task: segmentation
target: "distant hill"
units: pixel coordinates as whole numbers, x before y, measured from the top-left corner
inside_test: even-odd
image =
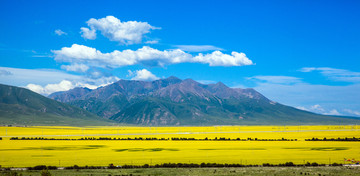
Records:
[[[0,125],[74,125],[78,126],[87,125],[107,125],[111,123],[103,120],[99,117],[82,109],[65,104],[48,98],[31,91],[27,89],[11,86],[5,85],[0,84]]]
[[[55,93],[49,96],[49,97],[86,110],[106,119],[110,119],[122,123],[142,125],[289,125],[312,124],[354,124],[360,122],[358,118],[327,116],[317,114],[301,110],[272,101],[253,89],[230,88],[220,82],[216,84],[202,84],[190,79],[181,80],[175,77],[168,77],[170,78],[150,81],[121,80],[110,85],[93,90],[89,90],[84,88],[77,88],[68,91]]]

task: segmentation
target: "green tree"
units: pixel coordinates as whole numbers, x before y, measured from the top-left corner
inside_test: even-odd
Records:
[[[45,170],[42,170],[40,174],[42,175],[40,176],[51,176],[51,173],[47,170],[43,169]]]

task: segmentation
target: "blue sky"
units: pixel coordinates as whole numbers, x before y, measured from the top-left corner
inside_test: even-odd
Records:
[[[215,83],[220,81],[231,87],[254,88],[274,101],[315,112],[325,114],[360,116],[360,14],[358,1],[177,1],[85,1],[2,1],[0,7],[0,83],[24,87],[46,95],[55,91],[65,90],[78,86],[86,86],[92,88],[110,83],[120,79],[151,80],[173,76],[183,79],[190,78],[205,83]]]

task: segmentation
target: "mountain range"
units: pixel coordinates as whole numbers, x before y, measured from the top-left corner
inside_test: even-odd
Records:
[[[99,125],[107,125],[112,124],[107,120],[99,120],[99,117],[85,110],[63,103],[53,100],[31,91],[27,89],[13,86],[4,85],[0,84],[0,125],[68,125],[81,126],[98,124]]]
[[[231,88],[220,82],[213,84],[202,84],[191,79],[182,80],[175,77],[150,81],[121,80],[112,84],[92,90],[87,88],[77,88],[67,91],[54,93],[48,96],[51,99],[77,107],[97,115],[102,119],[114,121],[118,123],[159,126],[163,125],[167,126],[180,125],[289,125],[312,124],[354,124],[360,122],[358,118],[321,115],[301,110],[272,101],[253,89]]]

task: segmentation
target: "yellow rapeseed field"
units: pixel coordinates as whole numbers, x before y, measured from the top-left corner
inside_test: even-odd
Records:
[[[106,166],[111,163],[118,165],[130,164],[134,165],[170,163],[226,163],[255,164],[269,163],[276,164],[288,162],[293,162],[297,164],[302,164],[306,162],[314,162],[326,164],[331,163],[344,163],[344,158],[348,158],[360,160],[360,142],[324,141],[304,141],[310,138],[331,138],[360,137],[360,126],[220,126],[198,127],[80,127],[46,126],[38,127],[0,127],[0,165],[4,167],[23,167],[40,165],[67,166],[75,165],[84,166]],[[297,139],[297,141],[179,141],[167,140],[163,141],[127,140],[8,140],[12,137],[37,137],[67,139],[77,139],[87,137],[133,138],[137,137],[150,138],[170,138],[175,137],[180,138],[211,139],[223,137],[234,139],[238,138],[243,139],[251,138],[266,139]]]

